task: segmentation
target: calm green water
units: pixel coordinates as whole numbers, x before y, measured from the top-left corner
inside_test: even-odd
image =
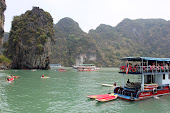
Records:
[[[95,72],[78,72],[71,68],[67,68],[70,70],[67,72],[59,72],[52,70],[46,70],[48,71],[41,70],[37,71],[23,70],[7,70],[0,73],[0,112],[2,113],[6,112],[15,113],[71,113],[170,113],[170,95],[162,96],[158,99],[153,98],[146,100],[134,102],[131,102],[119,99],[105,103],[100,103],[94,100],[91,100],[86,97],[87,95],[100,94],[104,94],[114,90],[107,87],[100,86],[104,83],[112,84],[115,82],[119,85],[121,85],[122,77],[124,77],[120,74],[118,74],[118,68],[103,68],[99,71]],[[5,81],[6,76],[12,74],[22,77],[18,79],[15,79],[13,83],[9,83]],[[40,77],[42,74],[51,77],[47,79],[41,79]],[[136,77],[130,75],[130,80],[137,79]]]

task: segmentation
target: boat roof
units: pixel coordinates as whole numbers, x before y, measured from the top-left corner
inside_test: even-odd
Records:
[[[156,61],[170,61],[170,58],[161,58],[147,57],[122,57],[124,58],[120,58],[120,60],[124,60],[133,61],[140,61],[144,60],[145,61],[149,60]]]

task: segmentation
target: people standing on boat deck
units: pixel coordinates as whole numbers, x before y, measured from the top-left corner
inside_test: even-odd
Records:
[[[130,83],[129,78],[127,82],[128,83]]]
[[[160,69],[160,64],[158,62],[157,67],[158,72]]]
[[[168,67],[169,67],[167,63],[165,65],[166,71],[168,71]]]
[[[162,73],[164,71],[164,67],[162,62],[161,64],[161,69]]]
[[[155,70],[155,63],[153,63],[152,68],[153,66],[153,70]]]

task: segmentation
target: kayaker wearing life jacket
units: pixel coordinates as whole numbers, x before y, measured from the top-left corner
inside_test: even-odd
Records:
[[[7,81],[13,81],[15,79],[13,78],[7,78]]]
[[[44,77],[44,75],[40,76],[43,77]]]

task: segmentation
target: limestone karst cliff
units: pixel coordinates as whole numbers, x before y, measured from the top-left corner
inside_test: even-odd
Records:
[[[5,0],[0,0],[0,45],[2,45],[4,32],[4,20],[5,22],[4,12],[6,9],[6,5]]]
[[[12,61],[11,68],[20,69],[34,68],[41,69],[48,69],[49,64],[50,62],[50,58],[52,47],[54,35],[53,24],[53,20],[51,16],[48,12],[46,12],[38,7],[33,7],[32,11],[28,11],[20,16],[15,16],[12,22],[12,27],[10,32],[9,37],[8,43],[5,51],[4,52]]]
[[[59,63],[65,66],[71,66],[77,64],[89,63],[93,63],[96,64],[96,61],[100,59],[100,55],[93,40],[89,37],[87,33],[83,32],[79,26],[79,24],[71,18],[66,17],[62,19],[58,22],[58,23],[54,25],[55,33],[55,44],[53,54],[53,58],[52,63]],[[99,61],[98,64],[100,63]]]

